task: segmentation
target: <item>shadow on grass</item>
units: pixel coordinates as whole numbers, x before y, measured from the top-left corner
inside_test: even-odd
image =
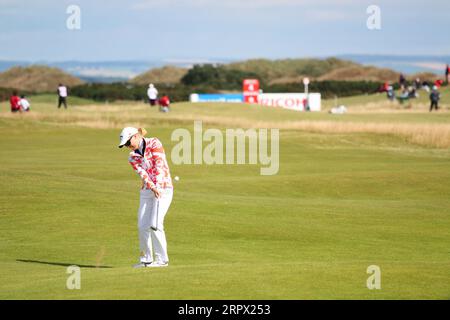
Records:
[[[33,260],[29,260],[17,259],[15,260],[19,262],[30,263],[44,264],[48,265],[63,266],[67,267],[70,266],[77,266],[81,268],[113,268],[110,266],[104,266],[98,265],[100,266],[92,265],[85,265],[73,263],[52,262]]]

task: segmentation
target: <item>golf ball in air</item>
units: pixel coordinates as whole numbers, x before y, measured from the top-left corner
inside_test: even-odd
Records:
[[[179,181],[181,179],[177,176],[176,175],[174,179],[176,180],[174,181]]]

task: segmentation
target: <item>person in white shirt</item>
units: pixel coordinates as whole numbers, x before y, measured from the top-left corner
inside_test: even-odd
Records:
[[[155,88],[153,84],[149,84],[149,89],[148,87],[147,93],[149,100],[151,106],[155,106],[157,101],[158,94],[158,90]]]
[[[25,95],[22,95],[20,100],[19,101],[19,105],[23,112],[24,111],[26,112],[30,111],[30,104],[26,98],[25,99]]]
[[[66,99],[68,95],[67,87],[62,84],[59,84],[57,91],[58,95],[58,109],[60,108],[63,103],[65,108],[66,110],[67,108],[67,103]]]

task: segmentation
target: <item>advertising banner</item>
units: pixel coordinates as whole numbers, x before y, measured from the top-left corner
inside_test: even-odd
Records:
[[[243,82],[243,88],[244,102],[247,103],[257,103],[260,88],[260,84],[258,79],[245,79]]]
[[[195,93],[190,95],[190,102],[215,102],[242,103],[244,100],[243,94],[197,94]]]
[[[321,111],[321,97],[320,93],[311,93],[307,95],[304,93],[263,93],[258,95],[258,104],[266,106],[276,107],[280,107],[293,110],[300,111]]]

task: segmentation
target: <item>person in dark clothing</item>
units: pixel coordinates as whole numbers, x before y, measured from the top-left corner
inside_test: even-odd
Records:
[[[434,86],[432,91],[430,95],[430,102],[431,100],[430,110],[429,110],[431,113],[434,107],[436,111],[440,108],[439,107],[438,105],[440,98],[440,94],[436,86]]]
[[[409,98],[413,98],[414,99],[418,97],[417,91],[416,91],[415,87],[411,86],[409,87],[408,88],[408,96]]]
[[[406,79],[403,74],[400,74],[399,81],[400,87],[402,90],[405,89],[406,85]]]
[[[420,78],[416,78],[416,79],[413,84],[413,86],[416,90],[420,90],[422,85],[421,84]]]
[[[446,84],[448,85],[450,81],[450,65],[448,64],[447,63],[445,72],[446,78]]]

